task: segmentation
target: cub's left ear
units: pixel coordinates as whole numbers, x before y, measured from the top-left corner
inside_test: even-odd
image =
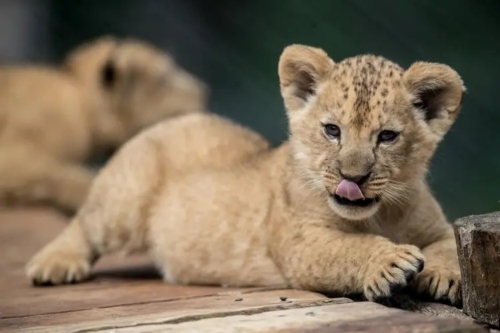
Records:
[[[420,62],[415,62],[404,74],[403,81],[405,86],[412,96],[412,102],[417,111],[421,113],[422,117],[427,123],[438,141],[442,139],[456,119],[458,115],[466,89],[458,73],[448,66],[443,64]]]

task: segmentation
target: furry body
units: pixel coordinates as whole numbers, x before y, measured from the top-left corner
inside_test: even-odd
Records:
[[[34,282],[58,284],[81,280],[88,276],[92,263],[102,255],[116,251],[150,251],[167,282],[185,284],[212,284],[236,286],[268,285],[320,291],[335,291],[342,294],[363,293],[369,301],[389,297],[401,288],[409,287],[434,299],[460,304],[460,274],[453,231],[425,182],[425,171],[437,145],[455,119],[461,103],[464,87],[458,74],[446,65],[417,62],[406,71],[382,57],[358,56],[336,64],[320,49],[293,44],[284,50],[279,63],[280,86],[290,124],[290,139],[277,148],[270,148],[267,142],[255,133],[217,116],[206,114],[191,115],[150,128],[127,143],[96,179],[88,199],[69,227],[36,255],[27,265],[27,274]],[[344,178],[357,184],[365,199],[361,202],[350,202],[336,196],[336,189]]]
[[[110,37],[101,37],[78,47],[70,52],[60,67],[33,65],[3,66],[0,70],[0,205],[50,204],[69,212],[75,212],[84,201],[95,172],[84,165],[88,160],[97,154],[115,149],[139,131],[165,117],[194,112],[202,112],[205,107],[205,89],[201,82],[177,66],[168,55],[148,44],[137,40],[120,40]]]

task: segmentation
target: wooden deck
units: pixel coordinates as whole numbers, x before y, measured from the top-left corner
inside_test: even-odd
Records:
[[[416,304],[415,313],[368,302],[354,302],[345,298],[332,299],[316,293],[292,290],[266,290],[262,288],[235,289],[210,287],[190,287],[166,285],[159,278],[147,257],[118,258],[108,257],[99,262],[94,271],[92,280],[85,283],[59,287],[33,288],[24,275],[24,264],[38,249],[52,239],[67,223],[66,219],[54,211],[42,208],[33,209],[0,210],[0,332],[335,332],[489,332],[486,328],[475,324],[458,310],[440,305]]]

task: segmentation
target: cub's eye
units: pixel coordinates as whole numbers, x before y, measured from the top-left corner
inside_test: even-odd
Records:
[[[395,140],[399,134],[398,132],[387,130],[383,130],[385,131],[380,132],[378,136],[378,141],[379,143],[384,142],[391,142]]]
[[[331,124],[326,124],[322,127],[324,127],[324,132],[328,137],[337,138],[340,136],[340,129],[338,126]]]

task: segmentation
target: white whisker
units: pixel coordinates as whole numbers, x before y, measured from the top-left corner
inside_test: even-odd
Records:
[[[396,205],[400,208],[404,208],[404,206],[408,204],[411,196],[410,196],[412,188],[409,184],[396,181],[390,179],[387,185],[383,192],[383,199],[388,203]]]

